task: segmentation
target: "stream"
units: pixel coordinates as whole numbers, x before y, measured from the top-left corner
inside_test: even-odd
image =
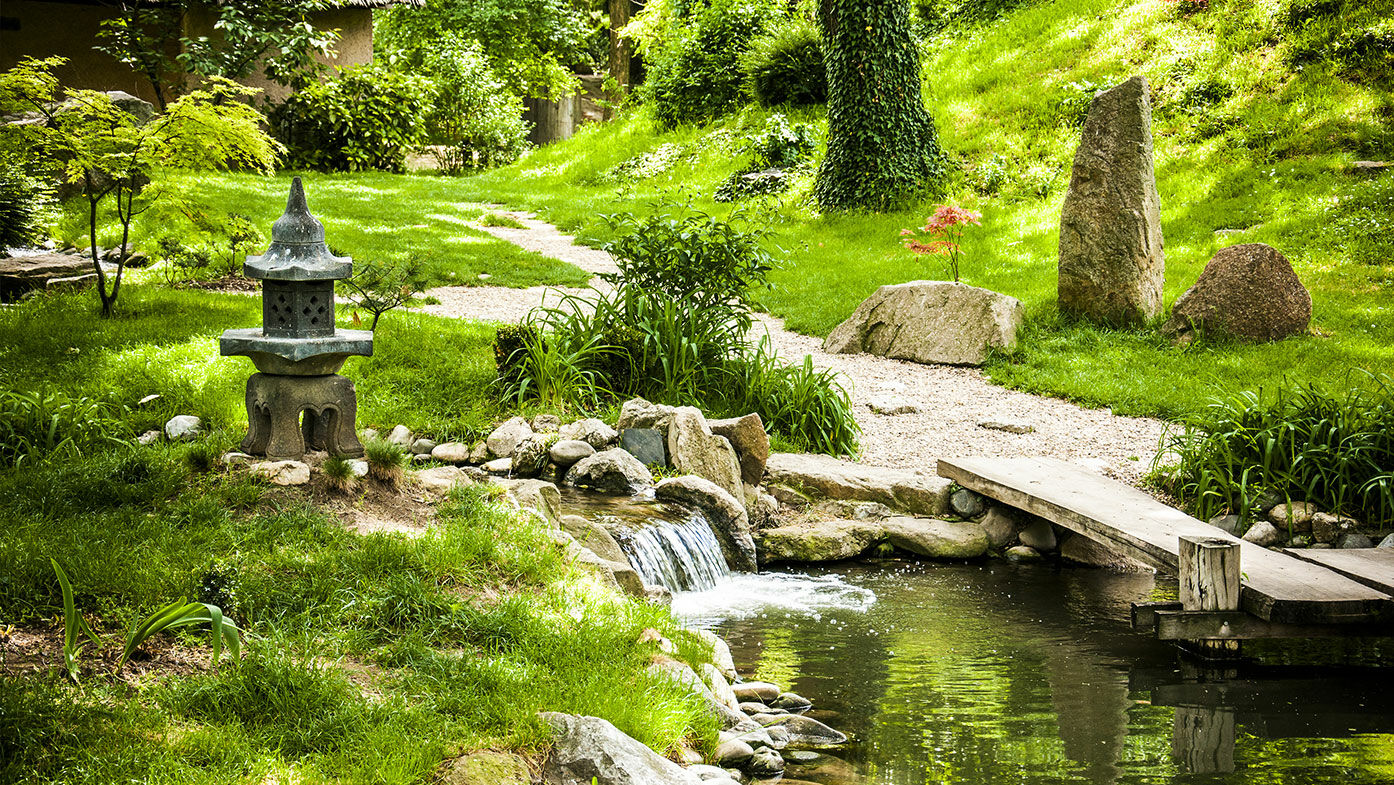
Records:
[[[1007,783],[1211,783],[1238,784],[1394,783],[1394,671],[1390,647],[1357,640],[1311,643],[1245,644],[1250,661],[1226,671],[1202,669],[1180,659],[1175,648],[1130,629],[1130,603],[1175,595],[1175,583],[1150,575],[991,561],[955,565],[887,559],[757,574],[716,574],[674,588],[673,612],[690,626],[711,629],[727,641],[743,677],[774,682],[813,701],[812,716],[850,735],[852,742],[825,754],[787,750],[784,783],[832,785],[999,785]],[[687,514],[668,512],[643,524],[643,507],[635,508],[625,524],[649,545],[645,559],[664,551],[677,560],[710,565],[710,554],[684,552],[715,548],[715,540]],[[648,581],[657,572],[637,565],[635,535],[621,535],[619,542]]]

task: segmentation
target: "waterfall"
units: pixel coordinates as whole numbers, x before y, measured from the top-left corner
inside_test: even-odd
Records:
[[[648,525],[633,529],[620,535],[618,541],[633,567],[646,584],[660,585],[672,591],[699,591],[715,587],[719,579],[730,573],[715,535],[706,519],[699,512],[693,512],[687,520],[679,522],[655,519]]]

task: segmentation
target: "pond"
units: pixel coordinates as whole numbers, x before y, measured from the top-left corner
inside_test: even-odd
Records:
[[[712,590],[676,593],[673,610],[693,625],[713,629],[726,639],[744,676],[776,682],[814,701],[813,716],[851,735],[853,742],[828,756],[791,753],[784,783],[803,781],[828,785],[953,783],[957,785],[1016,783],[1394,783],[1394,680],[1385,669],[1347,665],[1337,669],[1294,666],[1311,652],[1289,645],[1258,652],[1267,662],[1220,674],[1181,666],[1174,648],[1129,628],[1129,604],[1167,593],[1165,582],[1152,576],[990,561],[979,565],[946,565],[888,560],[826,569],[727,576]],[[1380,663],[1382,652],[1366,643],[1320,648],[1313,659]]]

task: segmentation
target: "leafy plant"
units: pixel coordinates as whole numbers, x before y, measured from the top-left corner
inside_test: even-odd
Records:
[[[230,619],[226,618],[219,607],[210,603],[188,602],[182,599],[165,605],[149,616],[135,623],[128,632],[125,644],[115,669],[119,673],[138,648],[152,636],[178,628],[206,623],[211,625],[212,654],[211,662],[216,665],[225,645],[235,661],[240,662],[240,646],[239,629]]]
[[[98,446],[109,447],[130,446],[133,433],[125,418],[129,412],[123,407],[81,396],[72,396],[58,391],[46,392],[0,391],[0,467],[16,465],[39,458],[51,456],[71,456],[83,450]]]
[[[51,195],[38,179],[29,176],[13,161],[0,159],[0,256],[6,255],[8,248],[25,246],[38,241],[45,234],[44,217]]]
[[[739,60],[747,89],[762,107],[772,107],[784,105],[799,106],[823,104],[827,102],[827,76],[824,64],[822,38],[816,26],[802,17],[776,27],[774,32],[754,38]]]
[[[434,40],[423,56],[422,71],[433,81],[435,93],[425,120],[429,142],[435,146],[433,153],[442,171],[449,174],[507,164],[516,160],[527,147],[528,124],[522,118],[524,108],[522,100],[507,89],[492,71],[488,60],[477,43],[467,41],[456,34]]]
[[[966,225],[980,226],[981,213],[950,205],[936,205],[935,212],[927,221],[924,227],[917,230],[903,229],[900,234],[907,238],[903,242],[906,248],[919,255],[929,254],[946,256],[950,274],[954,283],[958,283],[960,279],[961,241]]]
[[[86,636],[96,648],[101,646],[100,640],[76,608],[74,594],[69,578],[55,559],[50,558],[50,562],[59,580],[63,599],[64,615],[64,630],[63,649],[65,669],[72,680],[76,683],[80,667],[79,662],[85,645],[82,641],[82,636]]]
[[[376,64],[343,68],[334,79],[305,86],[271,111],[271,124],[278,138],[287,146],[289,165],[329,172],[381,169],[396,172],[404,172],[407,153],[426,141],[426,127],[424,119],[432,98],[432,87],[428,79]]]
[[[347,297],[354,307],[362,309],[373,316],[368,329],[374,332],[382,315],[397,308],[411,304],[422,291],[421,264],[413,258],[405,261],[359,263],[352,276],[342,281],[342,285],[347,291]],[[352,315],[356,325],[361,322],[356,310]]]
[[[370,439],[364,445],[366,458],[368,462],[368,476],[378,481],[395,486],[403,477],[403,469],[408,459],[407,451],[401,446],[383,439]]]

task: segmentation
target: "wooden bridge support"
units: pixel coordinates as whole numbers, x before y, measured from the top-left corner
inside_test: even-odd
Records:
[[[1216,612],[1239,611],[1241,589],[1240,548],[1238,543],[1221,539],[1192,536],[1180,536],[1178,543],[1178,563],[1179,595],[1183,611]],[[1182,648],[1202,658],[1217,660],[1239,658],[1241,651],[1240,639],[1217,638],[1184,639],[1179,642]],[[1223,636],[1224,626],[1219,631]]]

